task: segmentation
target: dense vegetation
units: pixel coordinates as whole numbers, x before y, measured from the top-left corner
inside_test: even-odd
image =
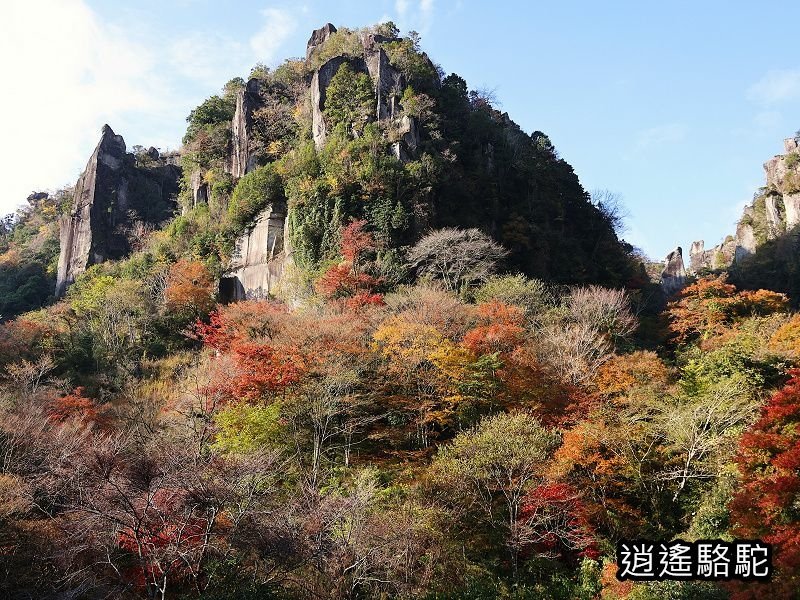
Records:
[[[57,219],[59,206],[69,199],[69,194],[62,192],[52,198],[43,193],[31,195],[26,206],[15,215],[9,215],[0,222],[0,321],[42,306],[52,297],[58,260],[59,244]]]
[[[312,143],[306,94],[309,71],[331,57],[360,51],[356,31],[340,30],[306,62],[290,61],[273,71],[256,66],[261,107],[254,115],[256,167],[236,182],[225,170],[239,78],[191,112],[184,141],[182,213],[161,230],[137,232],[140,243],[129,257],[88,268],[58,303],[45,306],[49,292],[18,285],[21,269],[34,269],[52,290],[59,197],[39,201],[3,227],[0,284],[9,319],[0,326],[0,591],[11,598],[620,598],[791,598],[800,577],[799,533],[800,319],[782,292],[738,289],[723,276],[696,279],[660,311],[640,266],[613,230],[618,219],[610,208],[592,204],[571,169],[540,131],[528,137],[455,74],[444,79],[411,37],[386,43],[386,51],[410,82],[401,102],[423,131],[415,158],[403,162],[391,155],[392,127],[371,118],[372,91],[359,72],[338,70],[325,109],[333,127],[319,152]],[[730,539],[759,537],[774,544],[777,573],[769,584],[623,583],[616,579],[615,544],[621,538]],[[265,205],[287,203],[297,270],[291,298],[218,304],[217,285],[238,236]],[[193,204],[190,177],[198,171],[210,189],[209,203]],[[396,36],[390,24],[377,32]]]
[[[643,274],[629,246],[616,237],[614,216],[602,205],[593,204],[569,165],[559,157],[548,137],[539,131],[527,136],[508,116],[494,108],[488,95],[468,90],[466,82],[455,74],[445,77],[420,49],[417,36],[382,43],[394,65],[402,71],[408,85],[401,92],[402,117],[412,118],[420,135],[418,147],[401,161],[389,151],[400,135],[396,120],[375,120],[375,93],[369,76],[343,62],[327,87],[324,111],[328,132],[326,145],[317,152],[312,141],[308,85],[313,69],[332,56],[354,56],[363,51],[359,36],[371,31],[339,29],[308,61],[290,60],[273,71],[257,65],[245,90],[257,108],[253,114],[249,150],[260,168],[244,177],[236,187],[226,171],[236,93],[246,87],[242,79],[231,79],[220,96],[212,96],[191,113],[185,139],[183,205],[188,211],[175,223],[198,257],[213,270],[230,254],[233,240],[261,208],[278,199],[287,201],[295,263],[311,272],[337,257],[340,229],[352,221],[363,219],[379,243],[377,250],[386,280],[401,281],[405,275],[399,264],[402,252],[431,229],[444,227],[479,228],[509,250],[505,267],[532,276],[567,283],[591,282],[616,285],[643,284]],[[210,204],[193,207],[189,198],[190,176],[200,171],[212,191]],[[374,30],[390,37],[397,33],[391,24]]]

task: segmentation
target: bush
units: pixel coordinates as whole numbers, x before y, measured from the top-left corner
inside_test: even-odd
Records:
[[[421,239],[409,252],[409,262],[417,271],[418,275],[441,280],[447,289],[453,291],[462,291],[474,284],[486,281],[496,270],[499,262],[507,255],[507,251],[478,229],[461,230],[456,228],[444,228],[430,233]]]
[[[285,201],[282,183],[280,178],[270,164],[258,168],[242,177],[235,188],[228,208],[228,212],[231,224],[235,232],[239,233],[247,227],[258,213],[272,203]]]
[[[554,304],[553,296],[548,286],[542,281],[535,279],[528,279],[523,274],[511,275],[492,276],[481,286],[474,291],[475,302],[482,303],[496,300],[523,308],[529,318],[547,312]]]

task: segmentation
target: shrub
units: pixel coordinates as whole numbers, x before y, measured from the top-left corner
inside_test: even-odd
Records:
[[[235,232],[242,232],[258,213],[272,203],[285,201],[281,179],[270,164],[255,169],[241,178],[235,188],[228,209],[229,219]]]

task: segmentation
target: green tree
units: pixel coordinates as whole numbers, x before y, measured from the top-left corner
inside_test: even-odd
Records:
[[[349,63],[343,63],[333,77],[326,91],[326,95],[324,112],[332,127],[342,124],[349,130],[360,133],[374,110],[373,106],[375,99],[372,82],[369,76],[363,73],[356,73]]]
[[[461,508],[467,506],[480,507],[489,526],[503,531],[515,571],[517,566],[520,547],[520,512],[526,493],[532,488],[543,483],[548,459],[559,443],[559,436],[543,427],[538,420],[526,413],[500,414],[484,419],[476,428],[456,436],[452,444],[441,449],[431,468],[432,475],[443,487],[446,496],[456,499]]]
[[[257,214],[268,205],[275,202],[284,202],[284,197],[282,181],[272,165],[264,165],[248,173],[241,178],[235,188],[228,208],[228,212],[232,227],[238,232],[248,225]]]

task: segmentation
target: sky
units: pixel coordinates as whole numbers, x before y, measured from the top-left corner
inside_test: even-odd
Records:
[[[0,214],[11,212],[34,190],[53,190],[75,182],[98,140],[105,122],[128,143],[170,149],[179,147],[188,112],[234,76],[246,77],[255,62],[276,66],[286,58],[303,56],[310,31],[329,21],[338,26],[358,27],[392,19],[404,33],[412,29],[422,34],[422,46],[446,73],[456,72],[474,89],[492,90],[499,104],[526,132],[545,131],[588,190],[608,190],[620,196],[627,212],[625,239],[658,260],[679,244],[686,251],[693,240],[704,239],[708,248],[732,232],[743,207],[764,182],[763,163],[782,150],[782,140],[800,129],[800,1],[776,0],[767,6],[753,1],[725,0],[646,2],[640,0],[593,2],[576,0],[499,2],[428,0],[305,0],[283,1],[259,0],[4,0],[0,6],[0,172]]]

